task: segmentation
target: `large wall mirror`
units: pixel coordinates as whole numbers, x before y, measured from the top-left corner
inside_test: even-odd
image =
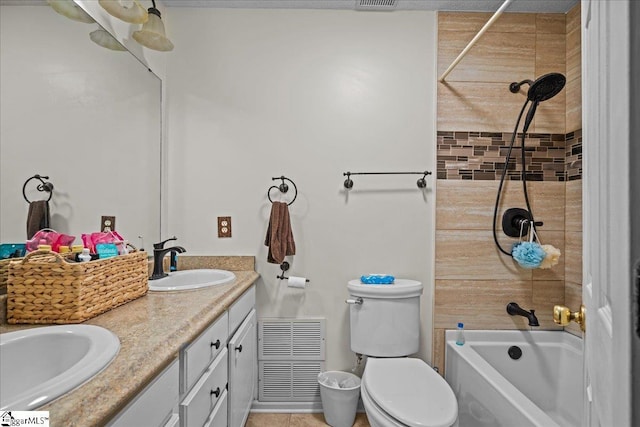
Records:
[[[23,194],[23,184],[35,174],[46,175],[54,187],[49,203],[52,229],[77,236],[76,243],[80,243],[80,234],[99,231],[101,216],[116,216],[115,229],[135,246],[140,246],[139,236],[143,236],[146,247],[160,238],[161,194],[161,81],[129,52],[109,50],[94,43],[88,35],[100,26],[73,21],[57,13],[44,2],[16,2],[0,1],[0,241],[4,243],[21,243],[27,238],[26,223],[29,205]],[[45,199],[50,195],[37,190],[38,180],[32,180],[24,191],[29,201]]]

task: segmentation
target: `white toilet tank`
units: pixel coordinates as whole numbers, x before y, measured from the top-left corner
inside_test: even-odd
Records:
[[[423,290],[421,282],[405,279],[396,279],[394,284],[388,285],[374,285],[364,284],[358,279],[347,282],[351,301],[359,302],[350,304],[350,320],[351,350],[364,355],[378,357],[397,357],[406,356],[416,353],[419,348],[420,306],[420,296]]]

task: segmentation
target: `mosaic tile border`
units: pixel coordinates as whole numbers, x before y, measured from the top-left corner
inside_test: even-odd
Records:
[[[505,167],[506,158],[512,133],[437,131],[437,179],[488,180],[499,180]],[[582,138],[581,129],[567,134],[528,134],[525,140],[525,161],[527,172],[527,180],[536,181],[563,181],[581,179],[582,171]],[[511,159],[507,167],[507,180],[520,180],[522,167],[520,142],[521,133],[511,153]]]

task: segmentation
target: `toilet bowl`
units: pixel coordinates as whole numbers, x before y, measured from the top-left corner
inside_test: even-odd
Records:
[[[423,286],[418,280],[396,279],[394,285],[364,285],[358,280],[351,280],[347,285],[351,298],[345,301],[350,304],[350,340],[352,352],[368,356],[361,382],[361,397],[371,427],[451,427],[457,425],[458,406],[455,394],[446,381],[426,363],[420,359],[405,357],[417,352],[419,348],[420,302]]]
[[[361,395],[370,425],[374,427],[450,427],[455,425],[457,418],[457,403],[454,393],[444,379],[422,360],[411,358],[387,358],[383,359],[369,358],[366,366],[361,385]]]

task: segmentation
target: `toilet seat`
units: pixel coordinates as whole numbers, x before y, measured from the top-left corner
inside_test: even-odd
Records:
[[[363,378],[362,386],[373,403],[390,418],[399,424],[411,427],[450,427],[456,422],[458,410],[456,397],[450,387],[443,378],[424,362],[414,358],[388,358],[384,359],[368,358]]]

